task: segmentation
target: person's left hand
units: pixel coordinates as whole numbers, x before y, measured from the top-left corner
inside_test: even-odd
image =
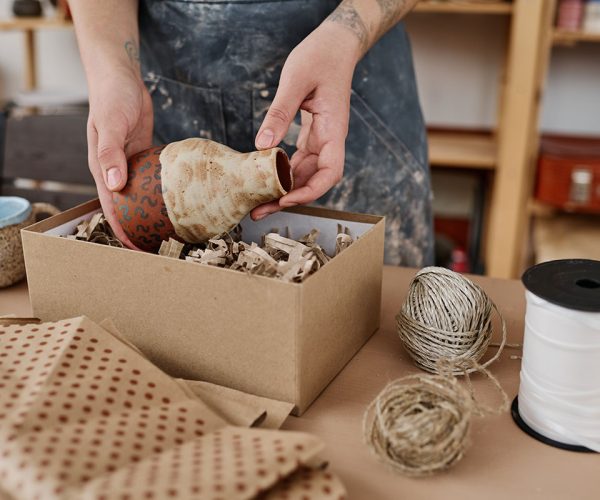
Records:
[[[325,21],[291,52],[283,67],[277,92],[258,133],[255,142],[257,149],[265,149],[276,146],[285,136],[298,110],[302,110],[302,126],[297,141],[297,150],[291,158],[294,178],[294,189],[277,201],[259,206],[252,211],[252,219],[258,220],[283,208],[312,202],[320,197],[342,179],[345,151],[345,140],[348,130],[349,110],[352,76],[357,62],[361,55],[358,39],[343,26]]]

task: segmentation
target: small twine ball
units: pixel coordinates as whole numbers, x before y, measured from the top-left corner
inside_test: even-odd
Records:
[[[365,441],[375,455],[385,464],[394,470],[408,476],[424,476],[450,467],[462,458],[468,445],[468,433],[473,405],[473,400],[469,392],[457,382],[457,378],[438,375],[411,375],[388,384],[367,409],[363,422],[363,433]]]
[[[425,267],[417,273],[409,287],[406,299],[400,311],[396,317],[398,333],[403,344],[417,366],[431,373],[439,373],[439,360],[451,360],[454,367],[452,373],[457,374],[474,372],[473,363],[481,359],[489,346],[492,336],[492,314],[494,310],[499,314],[502,324],[502,340],[498,350],[493,357],[480,366],[485,367],[497,359],[506,341],[506,328],[504,320],[494,304],[480,287],[460,274],[441,267]]]

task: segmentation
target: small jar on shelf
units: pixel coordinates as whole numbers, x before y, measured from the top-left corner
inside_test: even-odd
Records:
[[[584,10],[585,4],[584,0],[560,0],[557,12],[556,25],[557,29],[564,31],[578,31],[581,29],[584,16]]]
[[[585,16],[583,26],[584,31],[591,33],[600,33],[600,0],[588,0],[585,7]]]

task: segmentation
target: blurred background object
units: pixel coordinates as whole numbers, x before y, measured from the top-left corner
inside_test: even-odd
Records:
[[[556,25],[558,29],[569,31],[576,31],[580,29],[584,16],[584,10],[585,0],[560,0],[558,9]]]
[[[12,9],[15,16],[20,17],[36,17],[42,15],[42,6],[40,0],[14,0]]]
[[[9,286],[25,278],[25,265],[20,230],[40,220],[43,215],[49,216],[59,214],[59,209],[49,203],[36,203],[32,204],[24,198],[8,196],[0,196],[0,288]]]
[[[87,117],[87,91],[71,23],[68,19],[68,8],[65,1],[43,2],[39,17],[11,17],[10,1],[0,0],[0,46],[8,48],[0,53],[0,104],[0,194],[21,196],[33,202],[50,202],[63,210],[94,197],[96,193],[92,178],[87,168],[87,149],[85,128]],[[13,2],[13,11],[19,2]]]
[[[555,213],[553,214],[540,215],[536,217],[533,233],[535,252],[535,263],[558,259],[582,258],[600,260],[600,224],[597,216],[587,216],[564,213]]]
[[[584,258],[600,260],[600,137],[586,137],[555,135],[547,135],[542,138],[538,166],[535,199],[532,203],[531,258],[536,263],[554,259],[571,258]]]
[[[556,24],[557,29],[564,31],[571,31],[576,32],[580,31],[592,33],[600,33],[600,0],[559,0]]]
[[[592,33],[600,33],[600,0],[589,0],[586,5],[586,9],[585,14],[584,23],[583,27],[584,31]]]
[[[542,138],[538,168],[536,192],[536,200],[569,212],[593,213],[600,214],[600,138],[587,138],[568,136],[555,136],[549,135]]]
[[[457,265],[495,276],[516,277],[525,267],[547,253],[537,248],[539,241],[535,236],[540,201],[535,197],[540,135],[582,137],[592,141],[600,136],[600,101],[596,96],[600,73],[600,35],[587,28],[588,19],[600,2],[540,0],[515,0],[511,2],[428,1],[422,0],[406,21],[412,41],[419,88],[430,137],[430,157],[433,174],[434,207],[438,263],[452,267]],[[595,173],[575,168],[570,175],[566,195],[582,198]],[[564,215],[565,207],[551,209],[556,216]],[[561,28],[570,15],[570,31]],[[544,205],[543,212],[547,217],[548,207]],[[590,222],[600,220],[591,215]]]
[[[0,189],[0,194],[20,196],[32,201],[41,201],[51,203],[62,209],[66,209],[95,197],[96,192],[92,177],[87,167],[87,149],[86,136],[87,104],[83,103],[76,104],[72,96],[65,96],[63,103],[59,96],[40,93],[37,100],[35,94],[30,93],[25,97],[26,106],[12,104],[6,107],[3,114],[5,118],[5,141]]]

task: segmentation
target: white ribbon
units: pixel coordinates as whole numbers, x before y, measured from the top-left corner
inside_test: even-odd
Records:
[[[548,302],[528,291],[526,291],[527,305],[521,377],[518,400],[520,416],[530,427],[543,436],[565,444],[583,446],[600,453],[600,313],[571,310]]]

